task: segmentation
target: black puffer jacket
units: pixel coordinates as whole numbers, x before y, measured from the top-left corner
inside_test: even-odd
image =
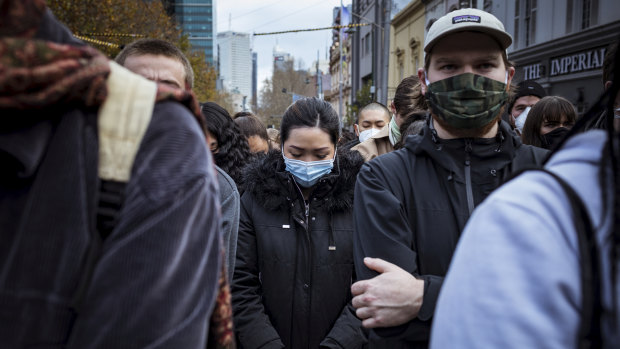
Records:
[[[241,215],[236,262],[232,288],[235,326],[239,341],[243,348],[317,348],[321,346],[335,348],[360,348],[366,341],[351,304],[350,285],[355,278],[353,262],[353,214],[352,209],[355,180],[363,160],[357,152],[339,151],[332,172],[320,179],[306,204],[292,176],[286,172],[281,152],[270,152],[267,157],[248,166],[245,172],[246,191],[241,200]]]
[[[546,150],[523,144],[506,122],[501,122],[497,136],[490,139],[460,139],[440,140],[428,123],[420,134],[407,137],[404,148],[381,156],[366,164],[359,173],[355,194],[355,262],[358,279],[370,279],[378,274],[363,265],[363,257],[381,258],[397,265],[425,281],[423,303],[417,318],[402,326],[372,330],[369,339],[370,348],[425,348],[428,344],[431,322],[439,292],[460,235],[474,207],[485,199],[498,186],[519,170],[540,165],[546,156]]]

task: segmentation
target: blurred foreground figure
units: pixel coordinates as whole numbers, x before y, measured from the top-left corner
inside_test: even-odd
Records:
[[[219,232],[220,223],[217,187],[212,161],[205,144],[204,123],[192,94],[150,82],[111,62],[99,52],[73,39],[71,33],[55,19],[43,1],[27,0],[0,0],[0,114],[3,118],[0,133],[0,282],[0,343],[5,348],[203,348],[207,345],[208,321],[216,303],[221,256]]]
[[[164,40],[150,38],[137,40],[129,44],[115,57],[115,61],[129,70],[150,80],[176,88],[191,91],[193,87],[194,73],[189,61],[182,51],[173,44]],[[234,180],[223,170],[215,165],[217,175],[220,198],[223,243],[225,250],[228,280],[232,279],[237,242],[238,226],[240,207],[240,196]],[[210,138],[210,142],[215,141]]]
[[[613,127],[613,109],[619,108],[620,96],[618,89],[620,79],[616,76],[611,87],[600,101],[571,130],[566,141],[547,162],[544,171],[529,171],[510,182],[491,195],[475,212],[463,233],[439,297],[431,344],[433,348],[616,348],[620,343],[619,279],[620,235],[620,155],[618,130]],[[605,109],[607,131],[596,130],[570,137],[601,116]],[[620,60],[616,57],[616,70]]]

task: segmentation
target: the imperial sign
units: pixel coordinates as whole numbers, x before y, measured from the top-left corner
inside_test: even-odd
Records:
[[[603,65],[603,61],[606,49],[605,46],[574,54],[552,58],[549,62],[550,67],[549,72],[549,76],[554,76],[574,73],[601,68]]]

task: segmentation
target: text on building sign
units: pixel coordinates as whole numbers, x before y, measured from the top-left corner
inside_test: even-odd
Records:
[[[603,61],[606,49],[603,47],[575,54],[554,58],[550,60],[550,76],[554,76],[580,72],[600,68],[603,66]]]

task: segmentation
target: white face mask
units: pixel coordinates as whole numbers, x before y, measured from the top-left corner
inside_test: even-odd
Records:
[[[371,128],[361,132],[359,135],[359,141],[362,142],[363,142],[376,134],[381,130],[375,128]]]
[[[515,127],[520,131],[518,132],[522,133],[525,122],[528,114],[531,109],[531,107],[527,106],[519,116],[515,118]]]

